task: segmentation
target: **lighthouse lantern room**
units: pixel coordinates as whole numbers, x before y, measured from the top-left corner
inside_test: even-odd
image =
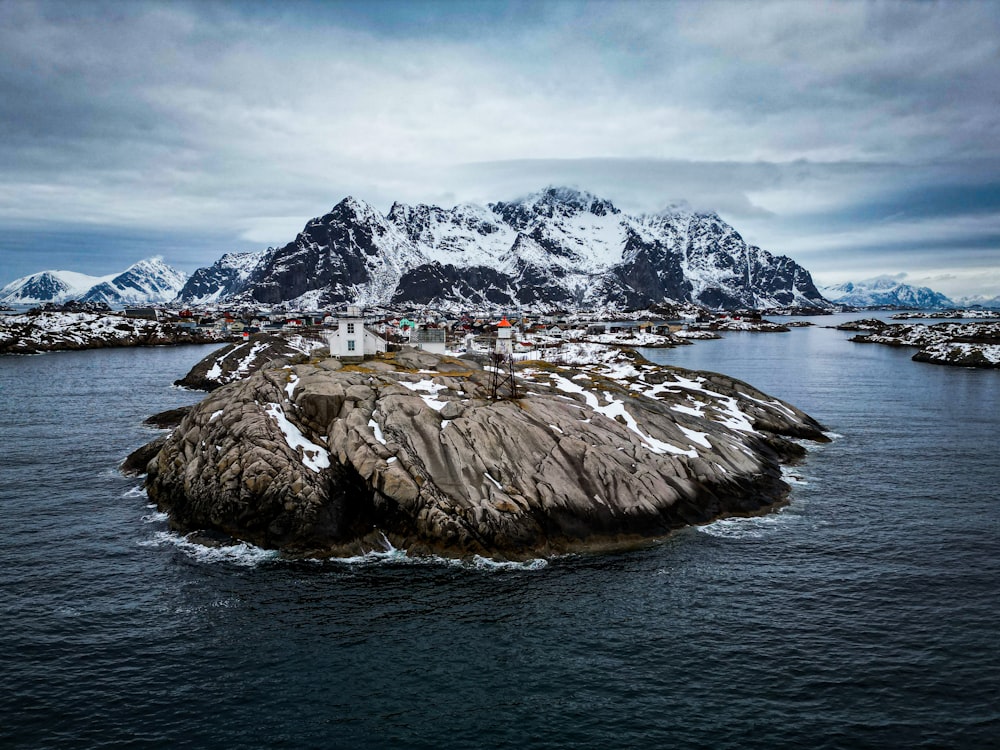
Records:
[[[504,316],[501,321],[497,324],[497,335],[495,351],[500,354],[509,355],[512,353],[513,347],[512,333],[513,331],[511,323]]]

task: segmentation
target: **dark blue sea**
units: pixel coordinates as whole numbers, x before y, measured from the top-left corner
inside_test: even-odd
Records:
[[[856,748],[1000,748],[1000,372],[914,364],[907,350],[848,343],[849,334],[815,326],[785,334],[727,334],[725,339],[646,353],[657,361],[732,374],[806,410],[838,436],[791,471],[792,502],[778,513],[688,529],[649,549],[611,555],[570,557],[516,567],[382,559],[288,562],[251,548],[205,550],[173,536],[140,490],[140,481],[117,474],[123,456],[158,433],[140,424],[147,415],[200,398],[169,385],[207,352],[203,347],[110,350],[0,359],[0,747],[7,748]]]

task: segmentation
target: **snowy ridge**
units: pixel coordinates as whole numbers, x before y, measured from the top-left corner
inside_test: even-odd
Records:
[[[820,288],[821,293],[830,300],[842,304],[858,307],[871,307],[894,306],[921,309],[954,308],[957,304],[944,295],[926,287],[913,287],[887,275],[857,282],[847,282],[837,285]]]
[[[112,306],[143,305],[168,302],[174,299],[187,280],[187,275],[166,265],[159,257],[139,261],[120,273],[98,277],[68,271],[56,270],[44,271],[15,280],[0,290],[0,302],[8,304],[39,304],[47,302],[62,303],[72,299],[84,302],[103,302]]]
[[[8,304],[37,304],[45,302],[62,302],[72,299],[78,299],[93,287],[111,280],[114,276],[99,277],[63,270],[50,270],[36,273],[17,279],[0,289],[0,302]]]
[[[190,304],[212,304],[243,289],[248,282],[252,274],[265,260],[272,250],[247,253],[226,253],[211,266],[197,269],[178,292],[178,300]]]
[[[990,297],[983,295],[975,296],[963,297],[956,300],[958,306],[966,307],[979,306],[986,309],[995,310],[1000,310],[1000,296]]]
[[[530,306],[539,310],[559,308],[638,309],[665,302],[692,302],[715,308],[802,306],[827,306],[807,271],[793,261],[747,244],[737,232],[714,213],[698,213],[685,206],[674,206],[656,215],[629,215],[593,194],[565,187],[551,187],[520,199],[483,205],[461,204],[449,209],[436,206],[394,204],[386,215],[356,197],[345,198],[325,215],[311,220],[290,244],[245,258],[246,265],[234,273],[227,258],[195,273],[180,294],[181,301],[232,301],[319,307],[349,303],[365,305],[426,304],[448,308]]]

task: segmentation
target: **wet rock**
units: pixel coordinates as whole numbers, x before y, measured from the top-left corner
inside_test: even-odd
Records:
[[[152,459],[157,455],[166,443],[166,436],[162,436],[132,452],[122,463],[119,468],[120,472],[126,476],[141,476],[147,472],[147,466]]]
[[[171,429],[178,426],[186,414],[191,410],[192,406],[183,406],[173,409],[167,410],[151,416],[144,420],[144,424],[162,429]]]

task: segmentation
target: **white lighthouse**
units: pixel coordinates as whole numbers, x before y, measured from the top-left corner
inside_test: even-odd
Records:
[[[507,321],[505,315],[497,325],[496,353],[504,355],[508,355],[512,354],[513,346],[512,333],[513,331],[511,323]]]

